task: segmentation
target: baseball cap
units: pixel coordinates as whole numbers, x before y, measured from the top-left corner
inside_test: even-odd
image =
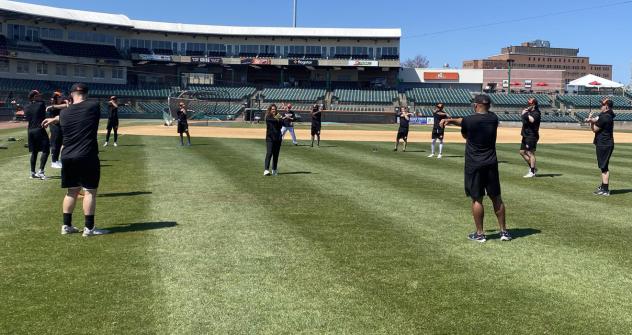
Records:
[[[290,109],[292,108],[292,104],[287,104],[287,108]]]
[[[108,99],[111,100],[117,100],[117,97],[116,96],[112,96]]]
[[[32,100],[35,96],[40,95],[40,92],[37,90],[34,90],[30,91],[30,92],[28,96],[29,100]]]
[[[70,90],[70,92],[79,92],[88,93],[88,86],[82,83],[76,83],[74,84],[73,84]]]
[[[475,96],[472,102],[475,103],[482,104],[491,105],[491,100],[489,96],[484,94],[480,94]]]

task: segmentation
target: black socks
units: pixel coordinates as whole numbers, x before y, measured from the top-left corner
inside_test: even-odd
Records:
[[[90,230],[92,230],[94,227],[94,215],[85,215],[85,227]]]
[[[63,224],[66,226],[72,226],[72,213],[63,213]]]

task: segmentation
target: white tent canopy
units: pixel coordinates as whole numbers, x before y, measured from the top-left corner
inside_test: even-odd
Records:
[[[586,87],[595,88],[593,87],[602,88],[620,88],[625,86],[621,84],[604,78],[599,77],[595,75],[590,74],[572,81],[567,85],[570,86]]]

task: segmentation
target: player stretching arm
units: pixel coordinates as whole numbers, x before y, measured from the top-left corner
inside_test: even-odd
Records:
[[[483,228],[484,212],[483,201],[485,194],[492,200],[494,209],[500,229],[500,240],[509,241],[511,237],[506,228],[505,217],[505,206],[502,200],[496,151],[497,128],[500,120],[494,113],[490,112],[491,100],[488,95],[477,95],[474,100],[475,113],[464,118],[452,119],[445,119],[440,122],[440,126],[453,125],[460,126],[462,135],[466,139],[464,179],[465,193],[472,201],[471,208],[476,230],[467,237],[471,240],[485,243],[486,239]]]
[[[433,112],[434,121],[433,126],[432,135],[431,154],[427,157],[431,158],[434,157],[436,140],[439,139],[439,153],[437,157],[438,159],[442,158],[443,145],[444,141],[444,129],[440,125],[442,120],[450,117],[444,110],[444,103],[440,103],[436,105],[436,108]]]
[[[593,142],[596,148],[596,153],[598,165],[601,171],[601,177],[602,183],[593,193],[596,195],[605,196],[610,196],[609,185],[609,162],[614,149],[614,138],[613,136],[614,122],[615,115],[612,109],[613,105],[613,101],[607,98],[601,101],[601,111],[597,117],[593,117],[592,114],[584,121],[589,123],[595,135]]]
[[[410,118],[413,114],[409,112],[407,107],[402,107],[401,112],[399,115],[400,119],[399,127],[397,135],[396,140],[394,151],[398,151],[399,141],[403,139],[404,145],[403,151],[405,152],[407,147],[407,140],[409,132],[409,128]]]

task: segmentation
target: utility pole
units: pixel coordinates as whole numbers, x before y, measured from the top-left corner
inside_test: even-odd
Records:
[[[297,0],[293,0],[293,27],[296,28],[297,26]]]
[[[515,63],[515,60],[511,59],[507,59],[508,69],[508,87],[507,94],[510,94],[511,92],[511,66],[514,61]]]

